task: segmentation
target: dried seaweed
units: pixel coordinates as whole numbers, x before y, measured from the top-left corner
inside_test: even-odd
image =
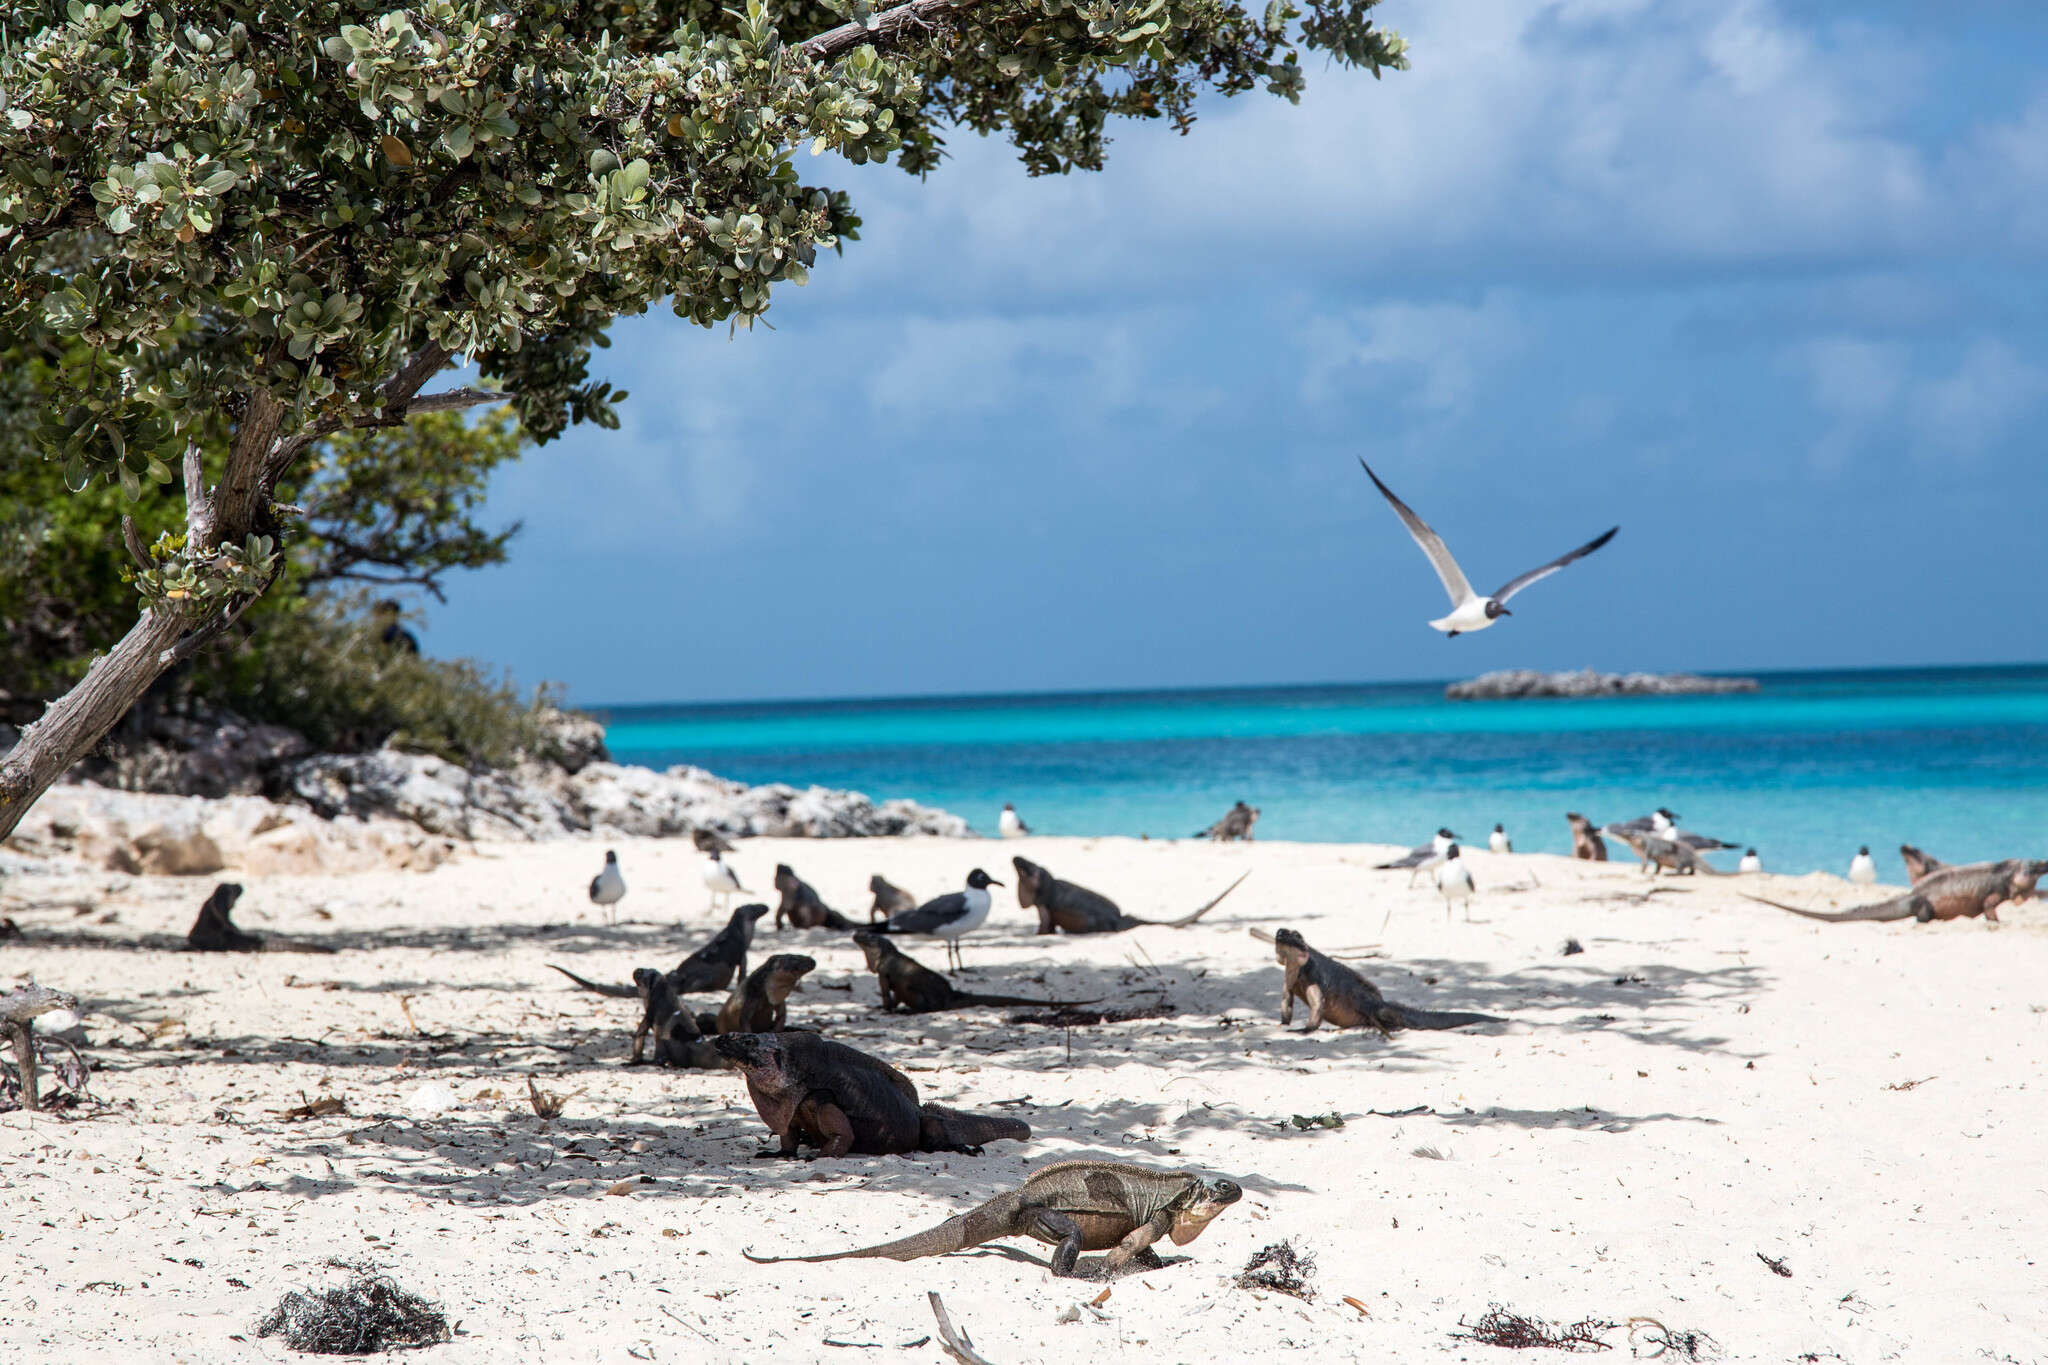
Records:
[[[447,1316],[435,1304],[398,1286],[389,1276],[360,1273],[344,1285],[317,1292],[288,1292],[254,1328],[257,1337],[277,1335],[296,1351],[325,1354],[369,1354],[400,1347],[429,1345],[451,1339]]]
[[[1470,1325],[1461,1318],[1459,1324],[1465,1331],[1452,1333],[1453,1339],[1467,1339],[1483,1344],[1516,1349],[1548,1348],[1574,1352],[1605,1351],[1613,1348],[1598,1335],[1615,1327],[1615,1323],[1592,1318],[1561,1326],[1515,1312],[1497,1304],[1491,1304],[1486,1313]]]
[[[1298,1252],[1290,1240],[1283,1240],[1264,1247],[1250,1258],[1235,1281],[1238,1288],[1268,1290],[1312,1301],[1316,1292],[1306,1284],[1316,1271],[1314,1255]]]

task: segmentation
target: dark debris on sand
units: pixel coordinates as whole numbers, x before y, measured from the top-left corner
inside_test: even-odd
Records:
[[[1306,1284],[1316,1270],[1314,1255],[1298,1252],[1289,1239],[1266,1246],[1252,1256],[1234,1282],[1239,1288],[1268,1290],[1312,1301],[1315,1291]]]
[[[435,1304],[404,1289],[387,1276],[359,1271],[346,1285],[315,1292],[289,1292],[253,1329],[258,1337],[277,1335],[296,1351],[325,1354],[369,1354],[400,1347],[431,1345],[451,1338],[447,1316]]]
[[[1605,1351],[1613,1348],[1598,1335],[1615,1327],[1615,1323],[1589,1318],[1568,1325],[1558,1326],[1513,1311],[1493,1303],[1476,1322],[1468,1324],[1461,1318],[1459,1324],[1465,1331],[1452,1333],[1453,1339],[1464,1339],[1495,1346],[1517,1349],[1547,1348],[1575,1352]]]

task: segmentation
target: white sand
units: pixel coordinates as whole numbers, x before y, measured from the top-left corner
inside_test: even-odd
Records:
[[[248,1329],[285,1289],[335,1282],[327,1258],[366,1259],[447,1305],[461,1332],[420,1360],[941,1361],[924,1292],[936,1288],[991,1362],[1157,1362],[1275,1358],[1518,1359],[1451,1335],[1494,1301],[1550,1320],[1645,1317],[1713,1334],[1733,1360],[2037,1360],[2048,1337],[2038,1256],[2048,1217],[2041,1163],[2048,919],[2036,905],[2006,912],[2007,925],[1817,925],[1738,900],[1733,877],[1633,906],[1592,897],[1644,884],[1632,865],[1469,854],[1483,890],[1471,923],[1447,923],[1433,892],[1367,869],[1381,849],[1034,839],[1022,842],[749,841],[732,862],[757,890],[786,859],[839,907],[863,918],[871,872],[935,895],[979,862],[1008,883],[1019,851],[1145,915],[1180,915],[1250,866],[1253,877],[1199,926],[1090,938],[1038,938],[1009,893],[967,950],[970,989],[1170,1001],[1178,1013],[1066,1035],[991,1011],[886,1019],[852,945],[824,932],[762,933],[755,951],[809,951],[821,961],[792,1016],[905,1067],[930,1098],[972,1108],[1015,1099],[1037,1136],[988,1153],[787,1163],[753,1159],[765,1136],[736,1076],[620,1066],[637,1004],[574,992],[545,962],[621,982],[635,964],[668,966],[714,926],[686,844],[617,842],[631,890],[615,930],[583,900],[603,844],[489,846],[433,872],[263,880],[236,911],[246,928],[346,945],[337,955],[198,956],[140,944],[182,935],[212,879],[16,878],[7,887],[31,943],[0,946],[0,963],[82,996],[107,1109],[85,1116],[0,1115],[0,1358],[228,1361],[292,1356]],[[1000,1255],[753,1267],[738,1252],[839,1249],[924,1228],[1015,1182],[1029,1166],[1084,1154],[1229,1174],[1248,1191],[1173,1267],[1118,1281],[1099,1318],[1054,1322],[1099,1290]],[[1358,965],[1395,1000],[1506,1015],[1513,1025],[1484,1032],[1296,1036],[1276,1025],[1280,972],[1252,927],[1296,926],[1325,951],[1385,951]],[[1254,1250],[1286,1236],[1319,1259],[1315,1302],[1239,1291],[1230,1281]],[[1762,880],[1770,895],[1824,905],[1870,894],[1819,876]],[[526,1079],[580,1093],[549,1127],[527,1109]],[[346,1098],[348,1115],[285,1123],[272,1112],[324,1094]],[[459,1108],[417,1119],[408,1099],[431,1082],[454,1092]],[[118,918],[23,908],[78,892]],[[1297,1132],[1287,1118],[1334,1111],[1346,1126]]]

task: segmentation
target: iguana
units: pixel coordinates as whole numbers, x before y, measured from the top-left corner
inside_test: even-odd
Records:
[[[643,1002],[643,1018],[634,1032],[629,1064],[640,1064],[648,1038],[654,1041],[654,1062],[660,1065],[696,1069],[721,1069],[724,1063],[704,1036],[698,1018],[683,1005],[666,974],[645,966],[634,971],[634,981]]]
[[[1201,838],[1205,837],[1215,841],[1251,841],[1254,837],[1252,831],[1259,817],[1260,810],[1239,799],[1223,817],[1203,830],[1197,831],[1193,837]]]
[[[1385,999],[1377,988],[1351,968],[1312,948],[1296,930],[1283,929],[1269,936],[1255,929],[1252,936],[1274,943],[1277,959],[1285,971],[1280,1021],[1283,1026],[1291,1024],[1295,999],[1300,999],[1310,1011],[1305,1033],[1315,1033],[1326,1021],[1338,1028],[1371,1027],[1388,1037],[1397,1029],[1447,1030],[1477,1024],[1505,1022],[1495,1017],[1471,1012],[1441,1012],[1415,1008]]]
[[[814,888],[797,876],[788,864],[778,864],[774,877],[774,886],[780,894],[780,902],[774,913],[774,928],[781,930],[786,916],[792,926],[803,929],[822,928],[845,932],[858,927],[855,923],[825,904]]]
[[[756,922],[770,911],[763,903],[752,903],[735,908],[727,925],[667,974],[674,992],[693,993],[727,989],[736,979],[743,979],[747,973],[746,963]],[[596,983],[553,964],[547,964],[584,989],[610,996],[628,998],[642,994],[637,987]]]
[[[1566,817],[1571,828],[1573,841],[1573,858],[1581,860],[1608,861],[1608,853],[1604,842],[1590,820],[1577,812],[1567,812]]]
[[[901,1261],[948,1254],[1004,1238],[1027,1237],[1055,1246],[1051,1266],[1054,1276],[1106,1279],[1133,1265],[1148,1269],[1161,1264],[1151,1246],[1164,1236],[1183,1246],[1193,1241],[1216,1216],[1243,1197],[1238,1183],[1193,1171],[1169,1170],[1098,1160],[1073,1160],[1048,1165],[1031,1174],[1020,1188],[1005,1192],[926,1231],[891,1242],[845,1251],[800,1256],[760,1257],[743,1248],[743,1256],[757,1264],[790,1261],[812,1263],[854,1258],[884,1258]],[[1108,1251],[1099,1263],[1084,1269],[1077,1264],[1082,1251]]]
[[[944,975],[921,964],[897,947],[888,937],[864,929],[853,934],[853,941],[864,951],[868,967],[876,975],[884,1012],[924,1013],[977,1006],[1039,1006],[1056,1008],[1095,1002],[1091,1000],[1066,1001],[1050,999],[983,994],[957,990]]]
[[[896,915],[914,910],[918,904],[918,898],[908,891],[896,886],[878,874],[871,877],[869,886],[874,898],[869,912],[871,923],[886,921]]]
[[[719,1010],[714,1021],[716,1033],[767,1033],[781,1031],[787,1024],[787,999],[803,977],[817,967],[814,958],[799,954],[776,954],[766,960],[742,981]]]
[[[1029,1140],[1029,1126],[1015,1119],[972,1114],[918,1101],[916,1086],[904,1074],[876,1057],[807,1032],[721,1034],[712,1042],[719,1055],[743,1073],[758,1114],[780,1141],[779,1156],[793,1157],[806,1142],[826,1157],[920,1151],[979,1151],[981,1144],[1004,1139]]]
[[[256,952],[262,950],[263,938],[247,933],[234,924],[231,919],[232,909],[245,890],[239,883],[224,882],[218,884],[202,905],[187,936],[188,948],[195,951],[219,951]]]
[[[1900,853],[1909,875],[1909,885],[1916,883],[1929,874],[1949,865],[1909,844],[1900,844]]]
[[[1912,919],[1922,923],[1982,915],[1989,922],[1998,923],[1997,908],[2007,902],[2020,903],[2034,895],[2039,880],[2048,873],[2048,861],[2010,859],[2002,861],[1940,867],[1915,881],[1908,891],[1887,900],[1836,912],[1813,911],[1751,895],[1746,898],[1808,918],[1829,922],[1879,922]]]
[[[1230,894],[1250,873],[1244,873],[1204,906],[1181,918],[1167,921],[1150,920],[1124,914],[1119,907],[1105,896],[1077,884],[1058,879],[1048,869],[1022,857],[1012,857],[1018,875],[1017,892],[1020,908],[1037,908],[1040,935],[1062,932],[1069,934],[1112,933],[1150,925],[1179,928],[1194,924]]]
[[[1651,834],[1609,826],[1607,832],[1621,837],[1641,860],[1641,869],[1653,877],[1661,870],[1669,870],[1676,874],[1702,874],[1712,876],[1728,875],[1708,864],[1691,846]]]

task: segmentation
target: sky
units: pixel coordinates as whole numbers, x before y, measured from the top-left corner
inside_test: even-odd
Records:
[[[809,163],[805,178],[850,189],[865,220],[861,239],[776,296],[766,329],[705,332],[662,312],[620,322],[596,370],[630,392],[620,431],[578,429],[495,478],[488,516],[524,524],[507,566],[465,576],[425,615],[430,653],[479,657],[587,704],[1446,678],[1511,667],[1745,671],[2048,659],[2048,459],[2048,5],[1809,0],[1386,0],[1378,20],[1410,39],[1413,69],[1380,80],[1313,61],[1300,106],[1260,94],[1206,102],[1192,134],[1124,124],[1100,174],[1030,179],[1005,143],[956,135],[951,160],[924,182],[888,168]],[[1357,466],[1360,456],[1442,533],[1482,590],[1619,524],[1608,548],[1528,591],[1496,629],[1447,641],[1424,624],[1447,606],[1429,567]]]

